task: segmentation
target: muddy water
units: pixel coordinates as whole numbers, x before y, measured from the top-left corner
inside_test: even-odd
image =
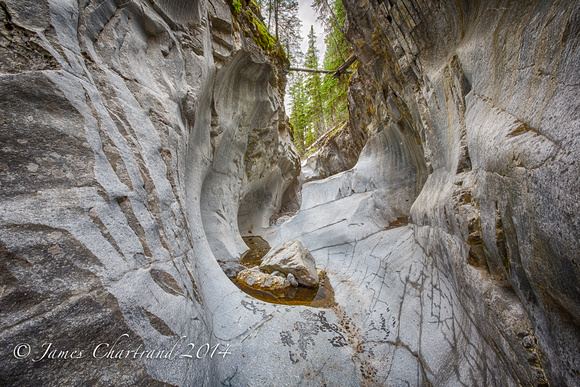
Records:
[[[259,266],[263,258],[271,248],[267,241],[257,236],[250,236],[242,238],[250,250],[244,253],[239,263],[249,268]]]
[[[309,288],[301,286],[282,292],[275,292],[258,290],[248,286],[234,279],[233,281],[236,286],[246,293],[260,300],[272,303],[290,305],[307,305],[312,307],[327,308],[334,305],[334,292],[325,273],[323,276],[319,277],[319,285],[315,288]],[[264,257],[270,249],[269,244],[260,237],[252,236],[243,238],[250,250],[244,254],[240,261],[241,264],[250,267],[258,266]]]

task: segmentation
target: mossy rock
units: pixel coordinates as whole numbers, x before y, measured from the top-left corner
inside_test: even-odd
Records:
[[[240,1],[238,0],[234,0],[232,3],[232,11],[233,15],[237,17],[241,11],[242,9],[242,5]]]
[[[232,14],[234,18],[241,26],[246,36],[251,37],[254,41],[266,54],[283,63],[289,63],[288,58],[282,46],[278,44],[276,38],[271,35],[262,20],[259,7],[253,0],[234,0],[229,3]]]

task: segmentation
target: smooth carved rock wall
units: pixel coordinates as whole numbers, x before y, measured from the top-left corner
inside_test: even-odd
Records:
[[[269,218],[284,202],[293,200],[298,164],[286,126],[280,92],[285,81],[276,64],[255,43],[247,17],[232,18],[232,10],[221,1],[6,1],[0,2],[0,196],[0,379],[19,384],[104,384],[245,385],[275,384],[380,385],[575,385],[578,380],[578,167],[578,5],[572,2],[345,1],[349,13],[348,32],[360,62],[350,92],[351,124],[370,136],[354,169],[304,185],[300,212],[286,223],[268,228]],[[215,260],[231,260],[245,249],[238,232],[259,232],[275,247],[296,238],[308,248],[333,287],[336,305],[325,310],[263,303],[241,292],[227,279]],[[177,354],[187,354],[191,344],[231,345],[231,355],[213,357],[161,359],[94,359],[91,352],[99,342],[112,344],[124,334],[118,349],[170,350],[177,341]],[[17,360],[11,353],[17,343],[29,343],[38,358],[49,341],[56,349],[85,351],[83,360],[45,361]]]
[[[410,210],[415,237],[435,265],[452,278],[453,287],[481,333],[494,347],[504,366],[520,384],[574,385],[580,379],[580,265],[578,259],[580,232],[579,211],[580,199],[578,159],[580,60],[580,8],[577,2],[536,1],[522,2],[496,1],[432,1],[396,0],[370,1],[344,1],[348,11],[348,34],[359,57],[358,76],[364,87],[351,95],[362,102],[351,106],[351,119],[372,129],[394,124],[411,128],[405,135],[421,142],[429,173],[423,189]]]
[[[189,341],[198,345],[229,342],[226,334],[217,339],[219,317],[214,321],[214,310],[234,288],[215,262],[246,250],[238,236],[238,205],[258,190],[256,180],[262,182],[261,206],[245,205],[258,220],[267,219],[281,207],[285,191],[291,192],[300,168],[286,126],[281,93],[285,79],[278,64],[257,46],[243,21],[233,20],[229,6],[223,1],[34,1],[8,0],[0,3],[0,196],[0,344],[1,350],[0,379],[17,384],[163,384],[191,385],[219,378],[207,356],[193,362],[134,359],[92,359],[92,351],[99,342],[111,345],[125,333],[117,348],[127,350],[170,349],[181,335],[184,352]],[[14,359],[11,352],[17,343],[30,343],[33,356],[39,358],[50,341],[54,350],[83,350],[84,360],[34,362]],[[252,155],[250,166],[245,156],[260,149],[260,155]]]
[[[366,126],[357,125],[352,126],[345,122],[327,131],[311,145],[310,149],[317,149],[314,153],[307,155],[302,163],[301,175],[301,179],[305,182],[322,179],[349,169],[354,167],[367,140]],[[352,83],[349,88],[352,95]]]

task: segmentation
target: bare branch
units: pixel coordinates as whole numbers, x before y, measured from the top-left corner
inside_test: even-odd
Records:
[[[353,53],[347,60],[336,69],[334,73],[333,78],[337,78],[344,73],[346,73],[347,68],[351,66],[357,59],[355,54]]]

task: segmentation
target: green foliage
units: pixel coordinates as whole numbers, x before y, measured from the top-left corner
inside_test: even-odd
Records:
[[[276,0],[279,5],[278,28],[278,33],[280,44],[285,48],[292,63],[296,63],[301,58],[300,45],[301,39],[300,32],[302,23],[298,16],[298,10],[299,4],[297,0]]]
[[[313,131],[311,127],[309,127],[307,133],[306,131],[305,140],[306,149],[305,150],[316,141],[317,137],[317,134]]]
[[[335,69],[339,66],[352,54],[352,50],[342,31],[346,14],[345,8],[340,0],[331,3],[331,9],[325,8],[327,17],[325,18],[326,48],[324,63],[324,67],[330,69]],[[322,90],[324,105],[324,116],[329,127],[333,127],[348,119],[348,104],[347,100],[348,78],[344,75],[337,79],[333,79],[331,74],[326,74],[323,79]]]
[[[307,127],[309,123],[309,119],[307,111],[307,97],[304,85],[304,77],[302,73],[299,72],[292,75],[289,91],[289,95],[291,102],[291,108],[290,121],[294,129],[294,139],[295,145],[299,152],[302,154],[307,147],[306,132],[307,134]]]
[[[271,52],[272,49],[277,45],[275,38],[271,36],[266,27],[256,18],[251,10],[247,9],[246,12],[252,22],[256,28],[257,34],[253,34],[254,39],[257,44],[267,52]]]
[[[242,5],[240,1],[238,0],[234,0],[232,3],[234,16],[238,16],[241,11],[242,7]]]
[[[251,0],[249,2],[250,6],[257,10],[259,10],[261,13],[262,7],[262,6],[257,3],[255,2],[257,1]]]
[[[299,5],[298,0],[255,0],[257,1],[262,13],[266,18],[264,24],[272,35],[275,36],[279,43],[285,50],[291,63],[294,64],[300,59],[300,42],[301,40],[300,31],[302,23],[298,16],[298,9]]]
[[[308,156],[316,152],[319,149],[315,146],[310,147],[305,153],[304,156]]]
[[[324,119],[321,89],[322,84],[320,74],[318,73],[303,73],[299,72],[291,76],[291,85],[289,91],[289,95],[291,99],[291,110],[290,121],[294,128],[294,133],[295,145],[302,155],[308,148],[324,131]],[[312,26],[308,37],[309,41],[304,63],[305,68],[319,69],[318,52],[316,48],[316,36]]]
[[[348,119],[348,111],[347,92],[349,79],[345,74],[337,79],[333,79],[331,74],[308,73],[305,75],[300,73],[291,75],[290,82],[290,89],[291,109],[290,120],[294,128],[295,144],[300,153],[304,154],[310,145],[325,132],[326,128],[338,127],[338,125]],[[322,68],[335,71],[352,53],[352,49],[342,33],[346,12],[341,0],[313,0],[313,5],[316,9],[325,28],[325,39],[326,47]],[[308,50],[305,56],[304,67],[314,69],[320,69],[319,54],[316,48],[316,37],[312,27],[308,36]]]
[[[255,0],[231,0],[230,4],[230,8],[234,18],[242,28],[245,36],[251,37],[259,47],[263,49],[265,53],[276,59],[282,63],[288,63],[288,58],[283,48],[269,32],[267,27],[264,24],[259,5]]]
[[[314,140],[319,136],[323,134],[325,130],[325,121],[322,98],[323,98],[321,89],[322,83],[320,73],[308,73],[306,80],[306,87],[310,95],[308,106],[309,116],[311,120],[310,130],[316,134]],[[308,38],[308,50],[305,59],[305,67],[316,70],[319,70],[318,59],[318,51],[316,47],[316,36],[312,25]]]

